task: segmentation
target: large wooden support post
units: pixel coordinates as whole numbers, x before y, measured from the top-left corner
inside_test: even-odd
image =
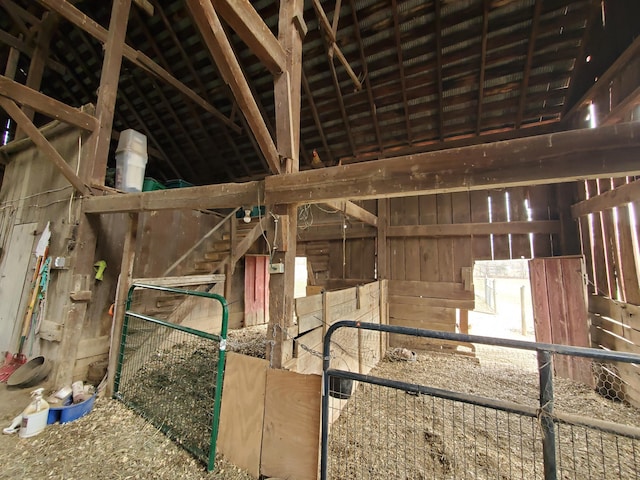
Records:
[[[88,147],[93,154],[91,183],[103,186],[105,177],[117,92],[129,14],[132,0],[113,0],[108,36],[105,45],[105,54],[102,68],[96,108],[96,116],[99,121],[98,135],[93,135]]]
[[[55,365],[55,370],[51,376],[54,380],[52,385],[69,385],[73,379],[73,372],[77,357],[78,349],[87,310],[88,302],[82,300],[76,301],[71,299],[65,315],[63,332],[59,348],[60,356]],[[75,255],[75,264],[73,268],[72,286],[71,291],[84,291],[92,289],[93,281],[93,267],[97,234],[97,223],[98,217],[82,215],[78,227]]]
[[[389,275],[387,231],[389,223],[389,203],[388,199],[380,199],[378,202],[377,243],[377,279],[388,279]]]
[[[301,88],[302,48],[302,37],[293,20],[296,16],[302,18],[304,0],[291,0],[280,3],[278,38],[286,54],[286,71],[275,79],[274,88],[276,111],[277,148],[280,156],[285,162],[285,175],[299,170],[300,95]],[[288,329],[293,324],[294,310],[295,263],[296,249],[297,221],[297,205],[280,205],[276,210],[279,216],[278,225],[280,242],[272,263],[284,263],[284,273],[271,275],[270,284],[270,316],[268,337],[269,345],[267,354],[272,368],[279,368],[293,356],[293,341]]]
[[[120,347],[121,334],[126,306],[127,295],[133,278],[133,269],[135,258],[138,218],[138,213],[130,213],[128,216],[128,228],[124,242],[120,273],[115,301],[116,305],[113,320],[114,324],[112,330],[109,359],[108,372],[108,378],[106,390],[107,395],[111,396],[113,392],[114,381]]]

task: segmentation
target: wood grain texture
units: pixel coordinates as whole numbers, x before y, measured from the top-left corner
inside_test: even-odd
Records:
[[[229,352],[226,359],[225,373],[218,440],[217,444],[220,453],[233,464],[245,470],[256,478],[260,475],[260,460],[262,443],[266,385],[268,361]]]
[[[290,478],[298,480],[316,480],[318,471],[319,451],[320,422],[321,377],[317,375],[306,375],[280,370],[268,369],[267,374],[264,425],[264,430],[262,446],[261,474],[271,477]]]

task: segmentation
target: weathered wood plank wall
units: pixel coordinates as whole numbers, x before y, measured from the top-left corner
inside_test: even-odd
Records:
[[[584,182],[580,190],[581,201],[571,207],[573,216],[578,222],[582,249],[585,259],[589,297],[589,308],[591,323],[591,342],[594,347],[636,353],[640,353],[640,269],[640,250],[638,246],[640,235],[640,181],[636,176]],[[640,406],[640,370],[634,365],[616,363],[600,370],[599,385],[605,383],[619,385],[625,400]]]

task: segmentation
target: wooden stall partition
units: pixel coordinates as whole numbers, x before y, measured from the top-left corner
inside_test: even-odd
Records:
[[[268,369],[266,373],[266,392],[264,406],[264,425],[262,439],[261,474],[268,477],[289,478],[300,480],[316,480],[318,475],[320,433],[321,375],[306,375],[282,370]]]
[[[559,257],[532,259],[529,264],[533,302],[534,321],[536,340],[545,342],[583,347],[590,347],[589,320],[587,313],[586,292],[584,277],[584,259],[580,256],[574,257]],[[575,357],[554,355],[554,367],[556,375],[593,386],[594,382],[590,362]]]
[[[309,297],[302,297],[295,300],[295,309],[298,321],[298,334],[294,343],[294,357],[286,367],[300,373],[313,373],[320,374],[322,370],[322,342],[328,327],[340,320],[351,320],[370,323],[380,323],[383,316],[380,311],[385,302],[381,302],[381,282],[374,282],[369,284],[342,290],[327,292]],[[379,332],[361,331],[346,329],[335,333],[333,338],[332,357],[334,367],[367,374],[379,361],[386,351],[386,342],[384,346]]]
[[[227,355],[218,442],[218,451],[233,464],[245,470],[255,478],[260,476],[316,480],[319,456],[321,377],[317,375],[305,375],[281,370],[269,369],[267,361],[231,352]]]
[[[449,332],[456,332],[457,309],[473,310],[475,303],[475,298],[473,290],[465,289],[465,283],[449,282],[428,282],[389,280],[388,285],[389,311],[389,324],[425,329],[430,329]],[[397,347],[404,347],[416,350],[427,350],[435,348],[446,348],[457,349],[457,346],[472,347],[466,344],[451,344],[424,338],[390,335],[390,346]]]
[[[592,346],[603,349],[640,354],[640,307],[601,296],[594,295],[589,297],[589,310],[591,322],[591,330]],[[601,365],[598,371],[597,388],[604,394],[617,392],[607,392],[603,390],[603,385],[606,381],[610,387],[619,387],[622,391],[623,399],[635,406],[640,408],[640,367],[634,364],[624,364],[616,361],[613,365]]]
[[[226,359],[225,373],[218,441],[218,451],[228,460],[235,465],[245,470],[257,479],[260,474],[260,464],[262,444],[268,361],[230,352]]]

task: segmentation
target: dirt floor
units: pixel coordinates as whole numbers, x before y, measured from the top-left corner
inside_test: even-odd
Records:
[[[70,423],[49,425],[39,436],[23,439],[16,435],[0,435],[0,479],[94,479],[209,479],[248,480],[252,476],[221,460],[215,472],[208,474],[203,465],[140,417],[117,401],[103,398],[97,401],[93,410],[89,415]],[[0,418],[3,428],[9,425],[14,414],[5,414]]]
[[[0,479],[32,479],[45,478],[70,480],[91,478],[104,479],[211,479],[245,480],[253,477],[220,458],[213,473],[207,473],[202,462],[198,461],[157,429],[127,408],[121,402],[102,397],[97,402],[92,412],[85,417],[70,423],[49,425],[39,436],[25,439],[19,438],[18,434],[8,435],[0,434]],[[228,345],[229,350],[253,356],[264,356],[265,346],[265,327],[254,327],[230,332]],[[21,412],[30,400],[29,392],[34,388],[23,389],[9,388],[4,384],[0,384],[0,426],[7,427],[15,416]],[[173,362],[172,366],[181,365],[190,367],[180,371],[180,377],[171,381],[186,390],[185,380],[193,381],[202,362],[200,358],[215,346],[205,349],[199,344],[188,352],[183,363]],[[162,367],[146,361],[143,370],[153,370],[153,376],[147,372],[144,381],[139,381],[141,388],[147,383],[156,381],[163,373]],[[43,382],[46,392],[53,391],[52,385]],[[162,389],[154,388],[157,395]],[[212,397],[212,392],[208,392],[207,398]],[[185,395],[186,399],[195,395]]]

